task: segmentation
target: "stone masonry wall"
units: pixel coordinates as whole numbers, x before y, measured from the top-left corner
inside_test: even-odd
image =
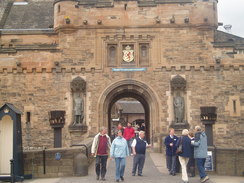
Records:
[[[155,98],[150,99],[149,105],[157,103],[158,113],[153,113],[155,121],[150,121],[151,142],[156,144],[155,149],[161,149],[161,136],[166,134],[168,129],[172,122],[172,100],[170,84],[172,77],[178,74],[186,79],[187,84],[185,93],[186,97],[187,120],[191,128],[200,124],[200,106],[217,106],[217,120],[213,127],[214,145],[218,148],[227,148],[238,149],[244,147],[244,117],[244,67],[243,63],[244,55],[239,52],[235,55],[232,47],[218,47],[214,45],[214,35],[217,25],[216,0],[208,1],[196,1],[189,3],[158,4],[152,7],[142,7],[135,1],[127,1],[127,10],[123,1],[114,1],[114,7],[98,8],[94,5],[78,4],[74,1],[61,1],[55,4],[54,11],[54,29],[46,30],[23,30],[19,32],[1,31],[0,40],[1,44],[0,51],[0,106],[9,101],[22,111],[23,143],[24,149],[32,150],[46,148],[52,148],[54,144],[54,132],[49,122],[49,111],[62,110],[66,111],[64,128],[62,130],[62,147],[69,148],[71,144],[79,143],[88,137],[92,137],[97,133],[100,126],[104,124],[108,127],[108,122],[98,118],[101,112],[106,116],[106,110],[100,111],[103,104],[100,99],[110,94],[106,92],[109,87],[116,87],[118,82],[124,84],[128,81],[140,83],[145,89],[137,89],[140,94],[150,91]],[[72,96],[70,86],[71,81],[78,76],[86,80],[85,110],[85,121],[88,128],[87,133],[73,132],[69,128],[72,123]],[[122,65],[122,47],[127,44],[133,44],[135,48],[135,66]],[[115,67],[108,67],[107,45],[112,44],[117,45],[117,61]],[[146,67],[139,62],[139,47],[141,43],[149,45],[149,59]],[[112,68],[144,68],[146,71],[128,72],[112,71]],[[27,158],[41,158],[40,151],[36,153],[27,153]],[[224,156],[230,152],[221,151],[218,161],[220,167]],[[27,112],[31,113],[30,127],[26,124]],[[56,166],[64,165],[71,166],[67,161]],[[72,152],[67,152],[68,160],[72,156]],[[48,159],[54,156],[51,150]],[[66,23],[66,18],[70,18],[70,23]],[[42,168],[37,165],[38,169],[39,174]],[[58,176],[56,172],[49,176]],[[188,16],[189,22],[184,21]],[[243,165],[234,165],[242,168]],[[233,156],[238,153],[233,151]],[[31,170],[29,164],[27,170]]]
[[[94,135],[97,131],[98,126],[97,109],[98,99],[101,95],[107,86],[122,79],[128,79],[127,73],[123,72],[113,72],[110,71],[102,73],[97,72],[93,73],[80,74],[71,72],[51,73],[31,73],[25,74],[1,73],[1,77],[0,81],[1,87],[1,104],[8,102],[15,104],[23,112],[22,121],[23,131],[25,132],[26,128],[25,119],[25,115],[26,111],[31,111],[31,146],[36,147],[40,147],[44,146],[49,147],[53,147],[53,130],[49,124],[48,112],[52,110],[63,110],[67,111],[66,118],[66,123],[63,129],[63,146],[67,147],[72,143],[69,135],[68,126],[71,124],[70,107],[71,98],[70,83],[74,77],[79,76],[85,78],[87,85],[88,100],[91,105],[85,111],[90,114],[87,117],[87,124],[89,128],[90,135]],[[230,116],[230,112],[226,110],[230,97],[237,96],[241,99],[243,98],[243,81],[244,73],[238,68],[237,70],[229,68],[230,70],[206,70],[204,69],[184,71],[158,71],[134,72],[129,78],[135,80],[140,81],[153,88],[155,93],[159,98],[161,120],[156,128],[158,133],[162,133],[166,131],[169,124],[166,119],[168,115],[167,112],[168,107],[166,102],[168,98],[166,94],[170,89],[169,83],[172,75],[178,74],[186,76],[187,84],[187,91],[191,92],[190,100],[191,106],[191,118],[190,125],[195,125],[200,123],[199,115],[201,106],[216,106],[218,109],[218,117],[214,134],[214,144],[221,147],[229,147],[230,143],[233,148],[243,147],[244,143],[242,139],[243,133],[243,113],[241,112],[239,116]],[[239,111],[243,111],[243,100],[240,101],[240,106],[237,106]],[[222,124],[225,131],[217,131]],[[25,133],[23,133],[24,137],[24,144],[26,146]]]
[[[84,156],[84,160],[80,163],[83,167],[87,166],[85,159],[90,164],[92,160],[93,159],[89,156],[87,159],[86,155],[86,151],[84,147],[74,147],[70,148],[62,148],[48,149],[44,151],[42,150],[30,150],[24,151],[24,173],[28,175],[28,174],[32,174],[33,178],[43,177],[41,178],[48,177],[55,177],[70,176],[74,176],[75,172],[74,166],[74,162],[76,158],[76,156],[80,154],[81,152]],[[87,144],[88,148],[88,155],[90,155],[91,141]],[[55,157],[58,152],[61,156],[60,160]],[[84,163],[83,165],[81,164]]]

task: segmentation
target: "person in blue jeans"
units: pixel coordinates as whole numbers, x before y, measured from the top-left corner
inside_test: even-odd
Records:
[[[116,182],[123,181],[124,181],[124,173],[126,162],[126,157],[129,156],[129,151],[128,147],[127,142],[123,137],[122,132],[120,129],[117,133],[118,136],[116,137],[112,143],[110,150],[110,156],[115,159],[116,171]]]
[[[206,173],[205,171],[205,167],[204,167],[206,159],[208,155],[207,154],[208,149],[207,142],[207,136],[204,131],[203,132],[200,126],[196,126],[195,129],[196,133],[195,134],[195,140],[191,141],[191,143],[194,147],[194,157],[196,161],[197,166],[199,173],[201,183],[203,183],[209,180],[209,178]]]
[[[167,168],[168,170],[170,175],[175,176],[176,174],[176,152],[177,148],[176,144],[178,140],[178,137],[174,135],[174,130],[175,129],[171,128],[169,130],[169,135],[165,138],[164,143],[166,147],[166,158]]]

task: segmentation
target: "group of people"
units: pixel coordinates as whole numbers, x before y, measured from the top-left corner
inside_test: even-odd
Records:
[[[106,168],[108,156],[110,155],[110,158],[115,160],[115,165],[116,169],[115,172],[115,176],[116,182],[124,181],[124,172],[126,164],[126,157],[131,155],[134,156],[133,163],[132,176],[136,176],[136,170],[138,176],[142,176],[142,170],[144,165],[145,159],[146,148],[152,145],[148,144],[144,138],[145,136],[145,132],[140,130],[138,137],[135,137],[135,132],[130,123],[128,123],[126,128],[121,128],[116,131],[116,136],[111,145],[111,140],[107,133],[107,129],[104,127],[102,127],[99,133],[95,136],[93,141],[92,146],[91,152],[94,157],[96,157],[96,175],[97,175],[96,179],[106,181],[105,177],[107,169]]]
[[[138,137],[135,136],[135,132],[133,128],[129,122],[126,128],[118,128],[116,133],[116,137],[111,144],[111,138],[107,134],[107,128],[102,127],[100,131],[94,138],[92,145],[91,153],[96,159],[96,166],[95,166],[97,178],[95,179],[105,181],[107,161],[108,157],[115,160],[115,178],[116,182],[124,181],[124,172],[126,164],[126,156],[133,156],[133,161],[132,176],[136,176],[136,171],[138,176],[142,176],[142,172],[145,160],[146,148],[151,147],[144,138],[145,138],[145,132],[140,130]],[[194,132],[186,129],[182,130],[182,136],[178,137],[174,134],[174,130],[172,127],[169,131],[169,135],[165,138],[164,143],[166,147],[166,157],[167,167],[169,171],[169,174],[173,176],[176,175],[176,165],[177,155],[181,165],[182,171],[182,179],[184,183],[188,183],[188,179],[187,168],[190,173],[191,178],[195,176],[195,160],[199,171],[200,181],[203,183],[210,179],[206,174],[204,166],[207,155],[207,137],[205,133],[200,126],[196,126]]]
[[[196,126],[194,131],[190,131],[190,132],[186,129],[185,128],[182,132],[182,136],[181,137],[177,137],[174,133],[174,129],[172,127],[169,131],[169,135],[165,138],[164,143],[166,147],[166,157],[167,167],[170,175],[175,176],[176,174],[176,165],[177,155],[178,157],[182,171],[182,179],[184,183],[188,183],[188,179],[187,168],[190,174],[190,178],[195,176],[195,162],[196,160],[197,167],[199,172],[200,180],[203,183],[210,179],[209,178],[206,173],[205,171],[205,167],[204,167],[207,156],[207,137],[205,133],[201,128],[200,126]]]

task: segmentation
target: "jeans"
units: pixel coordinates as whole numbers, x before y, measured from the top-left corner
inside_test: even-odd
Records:
[[[183,157],[179,156],[179,160],[181,165],[182,171],[182,179],[184,182],[188,182],[187,168],[187,164],[189,160],[189,158],[185,157]]]
[[[129,152],[129,154],[132,154],[132,149],[131,145],[133,141],[133,138],[132,138],[128,140],[127,141]]]
[[[96,175],[99,176],[101,175],[102,178],[104,178],[106,174],[107,169],[106,168],[108,156],[104,155],[106,156],[101,156],[97,155],[96,158]]]
[[[125,164],[125,158],[115,158],[116,170],[116,180],[120,180],[121,179],[119,178],[124,176]]]
[[[136,174],[136,170],[138,166],[138,175],[142,175],[142,170],[144,165],[145,159],[145,155],[143,154],[136,154],[133,160],[133,165],[132,174]]]
[[[197,167],[199,172],[199,175],[201,179],[207,176],[206,172],[205,171],[205,167],[204,166],[206,158],[196,158]]]
[[[167,167],[169,172],[172,174],[175,174],[176,170],[176,156],[166,156]]]

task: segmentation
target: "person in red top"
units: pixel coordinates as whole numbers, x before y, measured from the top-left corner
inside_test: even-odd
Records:
[[[135,131],[133,127],[131,126],[131,122],[130,124],[128,121],[127,126],[124,130],[123,136],[127,141],[128,146],[129,150],[129,153],[132,154],[132,150],[131,146],[133,139],[135,136]]]
[[[111,143],[110,137],[107,134],[107,128],[103,127],[101,127],[100,131],[94,138],[92,145],[91,151],[92,155],[96,157],[96,165],[95,167],[97,178],[95,179],[99,180],[100,176],[102,181],[105,181],[105,177],[107,169],[106,170],[108,156],[109,154]]]

